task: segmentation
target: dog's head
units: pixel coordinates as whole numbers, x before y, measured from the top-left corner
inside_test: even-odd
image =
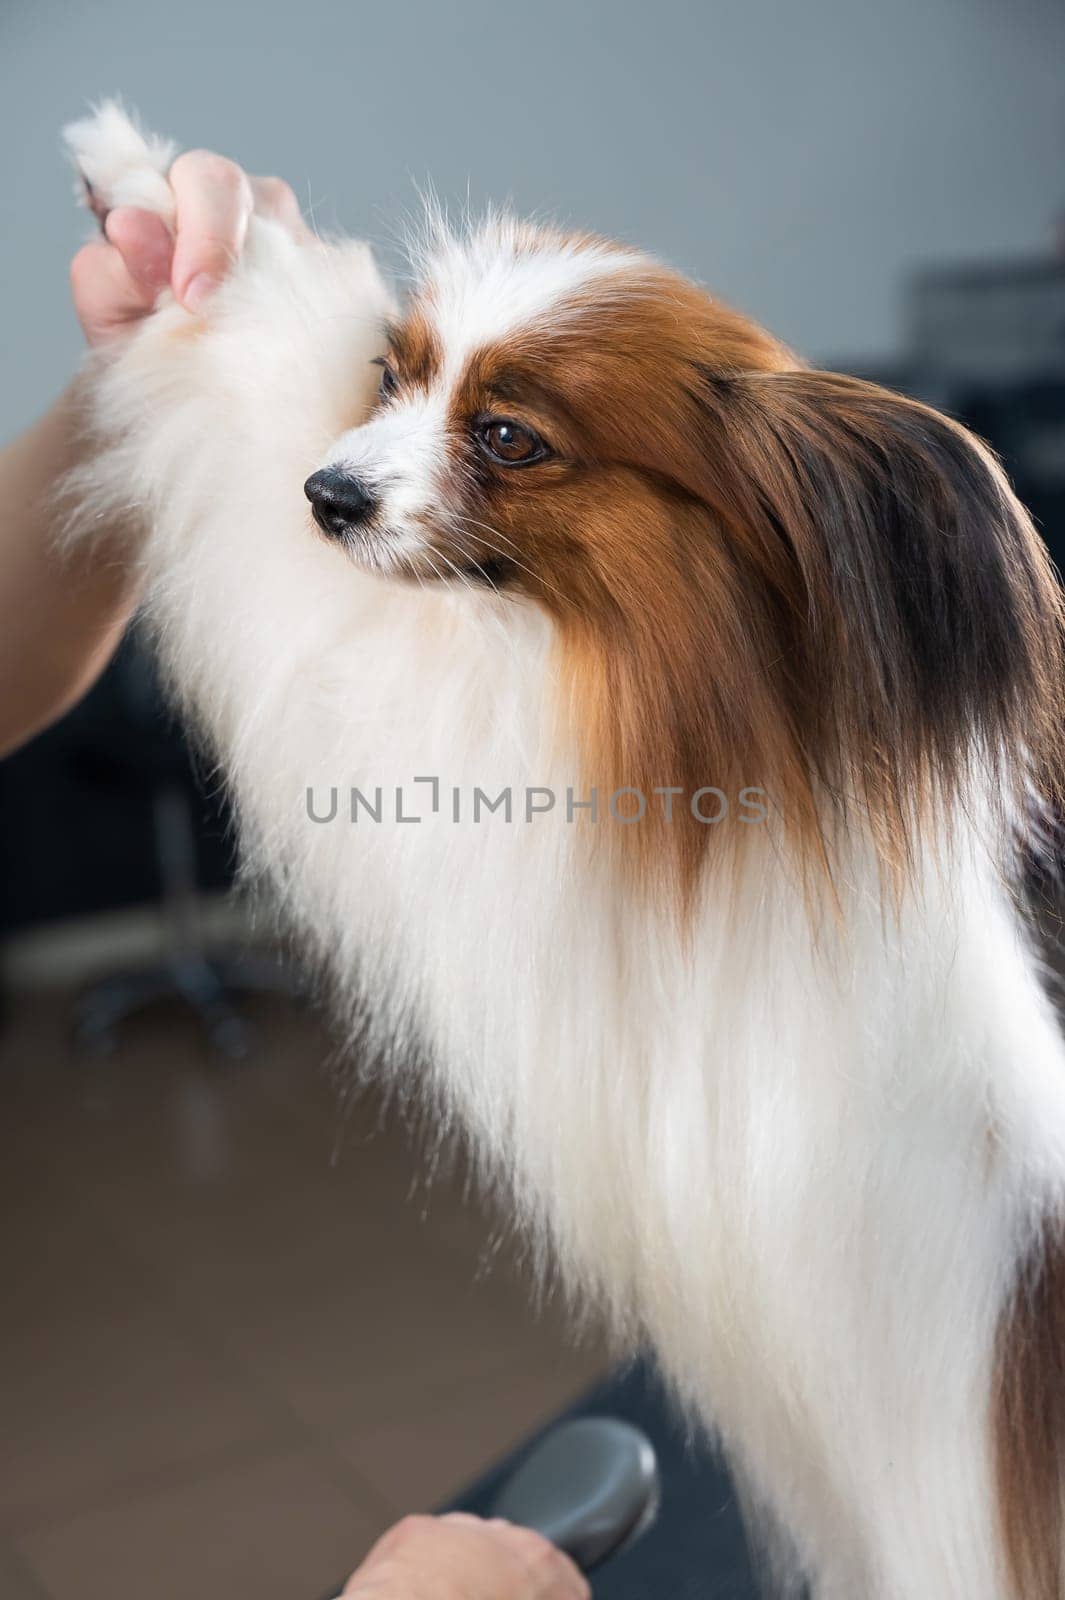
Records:
[[[791,822],[822,846],[825,809],[858,803],[890,858],[904,861],[920,818],[979,764],[1058,767],[1059,728],[1061,603],[1041,545],[990,454],[958,426],[925,407],[858,380],[807,369],[766,332],[645,255],[601,240],[502,221],[438,247],[403,319],[386,332],[379,399],[369,420],[341,438],[307,486],[317,524],[361,565],[397,578],[534,600],[556,619],[563,653],[563,679],[597,778],[623,785],[759,783]]]
[[[447,240],[437,251],[404,319],[387,330],[378,405],[369,421],[342,438],[307,486],[317,523],[361,564],[401,578],[488,585],[563,601],[622,586],[678,503],[698,491],[700,363],[715,371],[756,370],[791,364],[782,348],[753,326],[647,257],[601,240],[497,221],[468,240]]]

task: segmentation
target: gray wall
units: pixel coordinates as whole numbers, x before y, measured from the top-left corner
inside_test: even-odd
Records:
[[[80,348],[66,293],[66,262],[82,230],[57,152],[57,129],[92,97],[120,90],[160,131],[234,155],[252,170],[283,172],[326,227],[338,225],[386,241],[416,201],[413,183],[431,178],[443,197],[509,199],[523,211],[548,212],[649,246],[758,316],[812,357],[888,354],[896,343],[900,278],[910,262],[1031,250],[1045,245],[1053,216],[1065,200],[1065,11],[1056,0],[525,0],[76,0],[0,0],[0,189],[6,197],[0,255],[0,437],[14,431],[61,386]]]

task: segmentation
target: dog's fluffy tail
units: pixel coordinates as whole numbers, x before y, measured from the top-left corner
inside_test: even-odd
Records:
[[[136,119],[117,100],[106,100],[94,107],[90,115],[67,126],[63,131],[64,144],[81,180],[79,190],[90,209],[102,219],[110,209],[120,206],[134,206],[157,213],[172,227],[175,212],[173,195],[166,176],[179,147],[173,142],[143,131]]]

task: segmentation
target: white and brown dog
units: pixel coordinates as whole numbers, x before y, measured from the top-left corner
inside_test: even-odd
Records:
[[[200,318],[165,300],[135,336],[89,372],[92,456],[73,481],[82,536],[119,517],[138,522],[149,618],[175,691],[229,779],[249,860],[329,973],[352,1030],[372,1007],[373,1043],[395,1073],[413,1070],[466,1128],[530,1234],[628,1338],[651,1340],[684,1403],[724,1442],[781,1587],[809,1581],[820,1600],[1057,1600],[1065,1591],[1065,1052],[1014,897],[1020,823],[1062,783],[1062,600],[1040,543],[988,451],[936,412],[867,384],[807,368],[773,338],[643,253],[498,218],[458,236],[435,229],[411,302],[398,314],[364,244],[295,243],[277,223],[254,220],[243,260]],[[70,132],[72,149],[100,204],[137,203],[170,215],[167,154],[111,107]]]

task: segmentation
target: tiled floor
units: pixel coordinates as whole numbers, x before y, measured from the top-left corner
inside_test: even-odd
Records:
[[[483,1270],[494,1219],[463,1198],[459,1181],[439,1177],[426,1192],[412,1145],[376,1101],[362,1100],[345,1124],[323,1066],[329,1042],[312,1017],[277,1003],[256,1013],[257,1046],[250,1064],[221,1067],[206,1057],[188,1020],[174,1013],[130,1028],[118,1056],[104,1064],[72,1058],[67,1046],[67,999],[39,995],[15,1001],[0,1036],[0,1600],[315,1600],[356,1563],[378,1531],[403,1510],[431,1507],[599,1373],[601,1352],[573,1349],[556,1314],[536,1318],[506,1249]]]

